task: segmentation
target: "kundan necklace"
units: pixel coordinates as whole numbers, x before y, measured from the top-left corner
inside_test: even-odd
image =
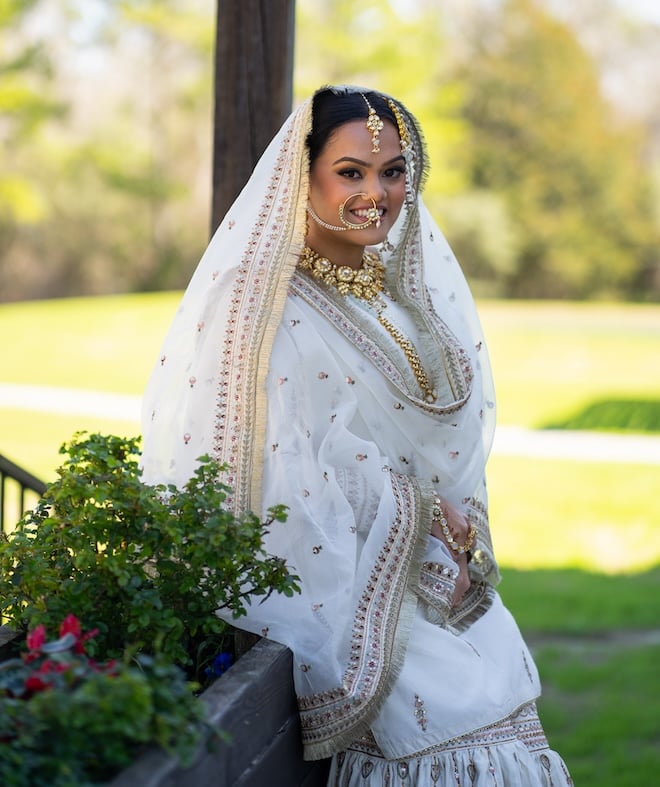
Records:
[[[364,251],[360,268],[356,269],[346,266],[338,266],[305,245],[300,258],[299,267],[309,272],[313,277],[327,285],[333,287],[342,295],[350,294],[369,303],[375,310],[379,323],[383,326],[402,350],[420,387],[427,402],[431,403],[436,401],[437,395],[428,375],[422,365],[418,352],[410,339],[403,334],[401,330],[388,320],[384,313],[387,304],[380,296],[384,289],[384,266],[378,255],[373,252]]]

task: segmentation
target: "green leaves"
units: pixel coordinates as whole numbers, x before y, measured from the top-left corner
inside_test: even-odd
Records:
[[[0,784],[18,787],[69,787],[105,782],[134,759],[142,746],[155,743],[187,764],[201,741],[204,729],[204,704],[196,699],[182,672],[161,655],[154,658],[142,655],[103,666],[69,650],[49,653],[57,643],[44,643],[39,650],[41,656],[35,660],[27,657],[0,664],[0,737],[3,743],[0,758]]]
[[[198,469],[184,488],[145,485],[140,478],[139,439],[80,433],[61,451],[67,456],[58,471],[58,480],[49,486],[36,508],[25,516],[13,533],[0,545],[0,611],[17,630],[42,623],[52,630],[72,610],[86,627],[99,627],[99,636],[89,643],[91,654],[120,658],[129,644],[146,653],[154,653],[156,642],[165,657],[199,677],[206,663],[198,655],[213,658],[228,628],[215,614],[220,607],[240,617],[251,596],[266,597],[275,591],[290,596],[299,590],[298,581],[280,558],[266,554],[262,540],[266,527],[285,526],[286,510],[281,505],[270,510],[266,523],[250,512],[238,518],[223,508],[229,490],[219,479],[222,468],[208,456],[201,457]]]

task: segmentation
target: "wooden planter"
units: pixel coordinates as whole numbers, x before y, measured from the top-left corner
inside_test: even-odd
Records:
[[[308,763],[303,760],[298,717],[293,686],[291,652],[283,646],[267,640],[261,640],[238,660],[236,664],[205,691],[199,699],[207,704],[209,721],[215,729],[230,736],[227,742],[219,742],[209,751],[206,746],[200,748],[192,765],[187,768],[180,767],[174,759],[160,751],[149,751],[111,782],[110,787],[245,787],[326,787],[328,761]]]

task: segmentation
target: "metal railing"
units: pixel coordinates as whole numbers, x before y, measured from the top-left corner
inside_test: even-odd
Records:
[[[36,499],[43,494],[47,485],[42,481],[0,454],[0,532],[5,532],[9,517],[15,520],[9,524],[11,528],[20,519],[27,508],[28,496]]]

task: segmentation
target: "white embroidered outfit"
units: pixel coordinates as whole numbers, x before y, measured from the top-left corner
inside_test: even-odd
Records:
[[[226,481],[235,490],[230,503],[238,513],[283,503],[290,507],[286,524],[272,525],[267,550],[284,558],[302,580],[302,593],[292,598],[275,596],[252,606],[240,626],[288,645],[292,651],[306,758],[332,757],[331,785],[555,785],[572,783],[560,758],[548,748],[532,704],[540,691],[536,669],[517,628],[494,590],[498,575],[489,534],[484,470],[494,427],[494,403],[487,356],[472,297],[453,254],[417,194],[408,200],[389,238],[395,250],[385,254],[388,318],[413,341],[438,394],[435,403],[426,402],[403,350],[382,327],[369,303],[336,292],[296,268],[304,244],[308,173],[305,140],[311,124],[311,99],[294,112],[275,138],[211,242],[184,297],[144,398],[144,479],[181,484],[191,475],[198,457],[209,452],[228,465]],[[479,533],[470,568],[472,585],[458,610],[449,608],[457,567],[445,545],[429,535],[435,492],[465,512]],[[408,183],[419,183],[414,156],[408,159]],[[417,146],[414,121],[401,109]]]

